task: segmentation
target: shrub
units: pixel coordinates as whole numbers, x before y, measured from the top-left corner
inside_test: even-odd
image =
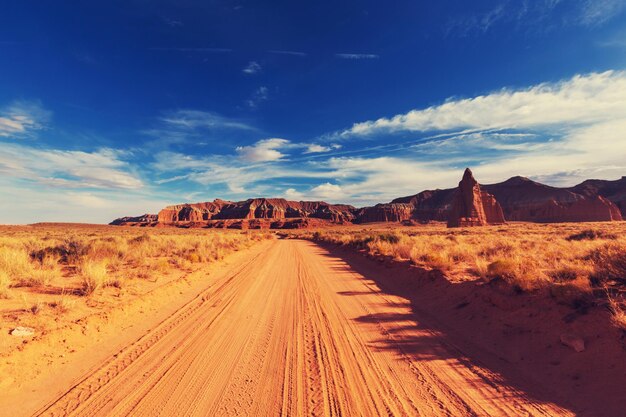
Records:
[[[626,247],[618,244],[608,244],[591,251],[586,259],[593,261],[595,267],[592,276],[593,284],[598,285],[611,281],[616,281],[622,284],[626,284]]]
[[[37,250],[31,251],[30,255],[32,259],[41,262],[48,257],[52,257],[59,260],[63,263],[68,264],[78,264],[81,260],[89,251],[89,245],[74,238],[67,238],[62,244]]]
[[[377,236],[378,240],[392,244],[396,244],[400,242],[401,237],[394,233],[382,233]]]
[[[558,283],[568,282],[576,280],[579,276],[579,272],[575,268],[569,267],[565,267],[549,272],[548,275],[552,280]]]
[[[80,267],[82,290],[83,295],[91,295],[97,290],[109,285],[109,280],[105,262],[85,261]]]
[[[610,297],[608,299],[610,309],[612,313],[612,319],[615,325],[622,330],[626,332],[626,311],[614,298]]]
[[[0,248],[0,271],[3,271],[9,277],[10,285],[15,285],[18,281],[25,280],[30,276],[33,270],[33,266],[26,251],[22,249],[10,247]]]
[[[189,262],[193,263],[197,263],[201,262],[200,256],[196,253],[194,252],[190,252],[192,253],[188,253],[185,257]]]
[[[55,309],[56,312],[61,313],[67,313],[72,309],[75,304],[75,300],[71,299],[67,294],[63,293],[60,298],[56,301],[49,303],[49,306]]]
[[[4,270],[0,270],[0,299],[3,298],[5,299],[10,298],[10,292],[9,288],[11,285],[11,280],[8,274]]]
[[[516,263],[511,260],[506,259],[504,260],[500,260],[490,263],[487,268],[487,278],[494,279],[498,278],[509,282],[514,280],[517,274],[517,267]]]
[[[607,234],[604,232],[591,229],[587,229],[577,233],[569,236],[565,239],[569,241],[593,240],[604,238],[605,239],[615,239],[618,237],[612,234]]]

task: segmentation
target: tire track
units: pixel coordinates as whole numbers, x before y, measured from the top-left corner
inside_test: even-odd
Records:
[[[108,361],[99,366],[35,415],[57,416],[284,416],[530,416],[568,416],[572,414],[554,405],[535,401],[505,383],[500,376],[463,355],[462,350],[447,344],[441,335],[421,329],[406,318],[408,307],[398,298],[384,294],[341,260],[332,257],[310,242],[284,240],[273,242],[269,248],[216,280],[195,299]],[[423,340],[422,355],[405,349],[402,340]],[[369,322],[358,321],[358,317],[372,317]],[[381,348],[381,340],[395,349]],[[377,317],[393,317],[384,321]]]

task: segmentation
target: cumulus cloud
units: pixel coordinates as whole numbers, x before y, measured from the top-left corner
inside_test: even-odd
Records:
[[[262,67],[261,66],[258,62],[254,61],[250,61],[246,67],[241,71],[244,73],[250,75],[255,74],[261,71]]]
[[[528,128],[559,126],[566,124],[586,124],[626,117],[626,71],[608,71],[601,73],[594,73],[587,75],[578,75],[568,80],[555,83],[546,83],[520,90],[502,90],[487,95],[466,99],[450,99],[443,104],[386,118],[354,124],[351,129],[342,132],[340,136],[361,136],[384,132],[413,131],[442,131],[456,129],[483,129]]]
[[[289,188],[284,191],[283,195],[286,199],[293,200],[320,200],[318,199],[336,201],[342,201],[342,198],[346,198],[344,191],[340,185],[329,183],[331,182],[326,182],[308,189],[307,191],[301,192],[293,188]]]
[[[285,156],[285,155],[278,150],[290,144],[289,140],[278,138],[267,139],[261,140],[250,146],[240,146],[236,148],[236,150],[240,158],[249,162],[260,162],[275,161],[279,160]]]

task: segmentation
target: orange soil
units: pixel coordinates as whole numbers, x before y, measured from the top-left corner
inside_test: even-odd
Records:
[[[433,416],[568,416],[577,414],[575,388],[567,386],[567,393],[552,384],[556,377],[542,381],[543,375],[524,371],[523,363],[512,361],[508,352],[493,353],[486,345],[512,336],[500,333],[500,340],[475,340],[466,332],[449,330],[415,308],[412,286],[401,276],[406,269],[388,267],[300,240],[276,240],[235,255],[239,261],[212,275],[204,288],[194,287],[184,294],[192,300],[181,306],[170,305],[148,316],[128,315],[125,335],[103,338],[92,355],[83,355],[56,367],[47,380],[25,384],[17,391],[0,393],[0,407],[14,415],[49,415],[154,416],[158,415],[237,416],[307,415],[378,416],[384,415]],[[596,416],[623,406],[615,402],[608,405],[600,395],[596,403],[586,404]],[[559,346],[558,353],[567,359],[577,354]],[[76,368],[91,370],[78,377]],[[193,299],[188,294],[195,288],[199,294]]]

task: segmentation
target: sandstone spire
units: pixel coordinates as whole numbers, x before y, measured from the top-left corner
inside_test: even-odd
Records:
[[[503,212],[501,207],[493,195],[481,190],[480,186],[474,177],[470,169],[467,168],[459,185],[454,197],[448,220],[448,227],[481,226],[492,224],[500,224],[505,223]]]

